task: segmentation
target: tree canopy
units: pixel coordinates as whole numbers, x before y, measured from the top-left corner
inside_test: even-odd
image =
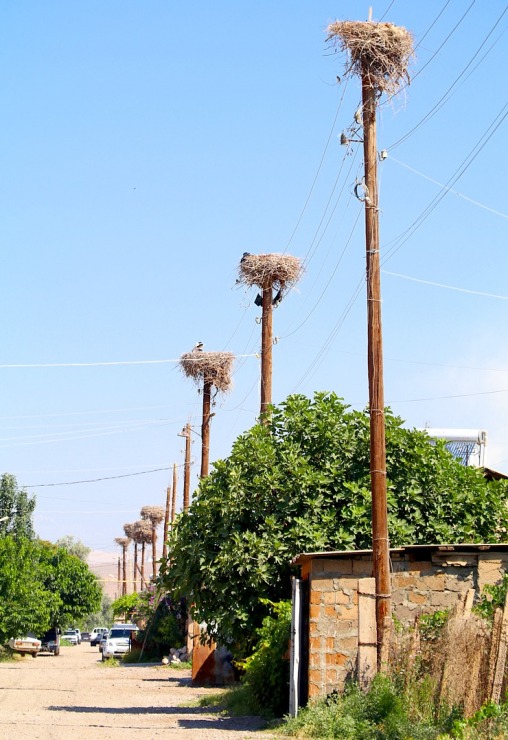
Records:
[[[71,535],[66,535],[56,541],[56,546],[61,547],[68,551],[70,554],[74,555],[84,562],[87,562],[88,556],[91,550],[80,540]]]
[[[19,636],[31,631],[41,636],[50,626],[66,627],[100,607],[102,592],[97,578],[81,560],[64,549],[43,541],[7,536],[0,538],[0,642],[4,642],[13,636]]]
[[[256,425],[237,439],[228,458],[215,463],[211,476],[202,480],[190,509],[180,517],[171,535],[163,583],[175,596],[188,596],[198,622],[207,621],[209,632],[223,641],[243,642],[258,627],[265,613],[259,598],[275,600],[288,597],[292,558],[304,551],[371,548],[371,504],[369,458],[369,413],[352,410],[333,393],[318,393],[311,399],[296,394],[274,409],[268,423]],[[465,542],[490,542],[504,539],[508,530],[507,482],[486,480],[481,471],[461,465],[440,442],[431,441],[424,432],[403,428],[403,420],[386,410],[387,477],[390,545]]]
[[[16,479],[12,474],[4,473],[0,478],[0,536],[12,535],[18,538],[23,537],[31,539],[35,536],[33,528],[32,518],[35,507],[36,501],[34,497],[29,497],[25,490],[19,489]]]

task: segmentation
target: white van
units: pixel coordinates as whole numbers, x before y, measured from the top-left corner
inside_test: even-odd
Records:
[[[116,624],[111,627],[106,640],[103,644],[102,655],[102,662],[113,657],[120,657],[129,652],[131,644],[131,637],[138,629],[137,625],[133,624]]]

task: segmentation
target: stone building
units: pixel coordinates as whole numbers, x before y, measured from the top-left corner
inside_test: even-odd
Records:
[[[304,553],[293,562],[301,568],[301,609],[297,619],[299,624],[297,677],[293,665],[293,677],[297,684],[298,704],[304,704],[307,698],[314,698],[343,688],[347,677],[361,678],[363,661],[367,666],[375,661],[376,643],[375,610],[375,591],[373,577],[372,550],[364,551]],[[468,595],[471,602],[479,597],[485,584],[498,583],[508,566],[508,544],[457,544],[447,545],[405,546],[390,550],[392,577],[392,609],[395,618],[406,623],[414,620],[418,615],[451,608]]]

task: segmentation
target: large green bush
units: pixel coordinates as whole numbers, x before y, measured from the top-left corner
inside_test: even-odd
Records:
[[[268,423],[255,426],[236,440],[229,458],[217,461],[211,474],[202,480],[190,509],[180,517],[169,539],[169,559],[163,577],[164,588],[175,597],[188,597],[197,622],[207,622],[210,633],[221,643],[234,644],[248,655],[254,633],[268,610],[259,606],[259,597],[276,601],[290,597],[291,559],[305,551],[370,548],[371,544],[371,503],[369,461],[369,414],[349,409],[335,394],[318,393],[311,399],[296,394],[274,409]],[[461,465],[440,442],[434,444],[424,432],[403,428],[403,420],[386,411],[387,478],[390,539],[392,545],[455,542],[492,542],[504,539],[508,530],[507,482],[486,480],[480,471]]]

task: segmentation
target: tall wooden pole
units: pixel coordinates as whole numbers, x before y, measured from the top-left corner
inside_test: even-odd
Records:
[[[156,549],[157,535],[156,526],[152,521],[152,572],[153,580],[155,581],[157,574]]]
[[[185,454],[184,477],[183,511],[188,511],[190,500],[190,477],[191,455],[191,428],[190,423],[187,423],[184,430],[185,442]]]
[[[377,89],[371,80],[368,64],[364,62],[362,72],[362,85],[365,179],[366,267],[367,277],[369,409],[370,413],[370,469],[372,496],[373,563],[376,588],[376,614],[378,641],[378,668],[385,659],[391,624],[391,591],[387,507],[385,430],[381,306],[379,238],[376,125],[377,100]]]
[[[127,595],[127,572],[126,563],[127,547],[125,544],[122,546],[123,562],[122,572],[123,574],[122,595]]]
[[[145,542],[143,539],[142,543],[141,552],[141,590],[143,590],[145,586],[146,582],[145,575]]]
[[[122,594],[121,585],[121,559],[119,555],[117,565],[117,599]]]
[[[169,527],[170,517],[171,495],[171,487],[168,486],[167,489],[166,502],[165,515],[163,529],[163,535],[162,558],[164,561],[167,557],[167,542]]]
[[[201,469],[200,477],[203,478],[207,476],[209,472],[210,433],[210,416],[211,398],[212,382],[208,380],[204,380],[203,393],[202,433],[202,446]]]
[[[134,545],[134,554],[133,577],[133,590],[135,594],[137,591],[137,580],[138,558],[138,544],[135,540]]]
[[[176,510],[177,488],[177,472],[176,463],[174,463],[173,468],[173,478],[172,493],[171,516],[171,522],[174,522],[176,515]]]
[[[262,300],[262,329],[261,352],[261,402],[260,411],[261,415],[266,414],[272,402],[272,362],[273,340],[272,318],[273,314],[273,294],[272,285],[263,287]]]

